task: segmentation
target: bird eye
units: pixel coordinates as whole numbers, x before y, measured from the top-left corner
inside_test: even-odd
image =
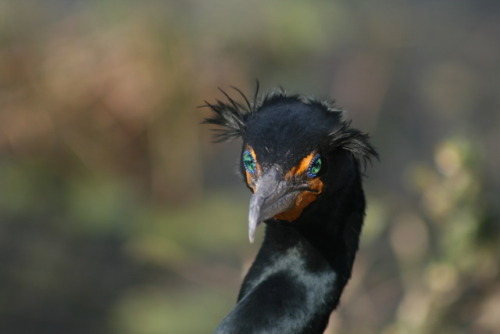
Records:
[[[245,150],[243,153],[242,159],[243,161],[243,165],[246,171],[247,171],[251,174],[255,174],[256,170],[256,164],[255,160],[249,150]]]
[[[318,154],[316,154],[312,160],[306,172],[307,176],[311,178],[316,177],[321,170],[322,166],[322,160],[320,155]]]

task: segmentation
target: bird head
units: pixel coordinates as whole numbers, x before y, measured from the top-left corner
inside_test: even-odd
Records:
[[[288,95],[282,90],[267,95],[259,100],[256,92],[252,103],[240,90],[234,88],[244,102],[238,102],[225,92],[221,90],[228,102],[218,100],[214,103],[205,103],[213,112],[212,116],[206,119],[205,123],[218,125],[216,136],[217,142],[241,137],[243,141],[240,160],[240,169],[246,184],[253,193],[249,207],[249,240],[253,242],[256,229],[259,223],[273,219],[293,223],[301,217],[308,206],[326,196],[324,194],[332,195],[357,174],[376,153],[368,141],[368,135],[350,127],[350,123],[344,120],[343,111],[335,107],[333,102],[313,99],[298,95]]]

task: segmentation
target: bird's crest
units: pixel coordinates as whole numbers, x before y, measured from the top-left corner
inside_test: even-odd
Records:
[[[356,129],[350,127],[351,121],[342,121],[339,126],[331,132],[329,136],[331,145],[335,147],[341,147],[345,150],[350,151],[362,167],[362,170],[366,170],[366,165],[370,163],[372,158],[379,158],[378,154],[373,146],[369,143],[369,135]]]
[[[287,94],[283,88],[280,88],[259,98],[259,83],[257,80],[256,89],[252,101],[239,89],[233,86],[231,87],[243,100],[243,102],[238,102],[225,91],[219,88],[219,89],[226,98],[227,103],[217,99],[215,103],[210,103],[206,101],[202,107],[207,107],[213,111],[213,115],[205,119],[202,123],[215,125],[219,127],[215,129],[215,142],[227,141],[244,135],[246,128],[246,122],[250,114],[258,112],[263,108],[286,101],[287,102],[299,102],[328,111],[331,116],[335,118],[337,125],[329,134],[330,147],[340,147],[352,153],[361,166],[366,167],[373,157],[378,158],[378,154],[369,142],[369,135],[351,127],[351,122],[344,119],[344,111],[336,106],[334,100],[321,100],[296,94],[295,95]]]
[[[256,107],[259,88],[259,83],[257,82],[256,89],[252,103],[241,90],[234,86],[230,87],[235,90],[244,100],[244,104],[234,100],[227,92],[220,88],[219,89],[227,99],[227,103],[217,99],[215,104],[205,101],[205,104],[201,107],[208,107],[214,112],[213,116],[206,118],[202,123],[209,124],[213,124],[222,127],[215,129],[215,141],[220,142],[230,140],[241,136],[245,133],[247,115],[254,112]]]

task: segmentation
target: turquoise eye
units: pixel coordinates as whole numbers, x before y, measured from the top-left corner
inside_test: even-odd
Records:
[[[318,154],[316,154],[312,160],[307,170],[307,176],[312,178],[317,176],[320,171],[321,171],[322,165],[322,160],[320,155]]]
[[[249,150],[245,150],[242,157],[243,165],[246,171],[247,171],[251,174],[255,174],[256,170],[256,164],[255,160]]]

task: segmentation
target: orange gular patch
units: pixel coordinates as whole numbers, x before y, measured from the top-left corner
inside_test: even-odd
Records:
[[[323,189],[323,182],[317,177],[308,180],[309,185],[309,189],[302,192],[297,195],[294,206],[286,211],[275,216],[274,218],[289,221],[294,221],[300,216],[305,208],[316,199]],[[294,178],[307,178],[306,173],[312,161],[316,154],[313,152],[304,158],[299,164],[294,167],[285,175],[285,179],[290,180]]]

